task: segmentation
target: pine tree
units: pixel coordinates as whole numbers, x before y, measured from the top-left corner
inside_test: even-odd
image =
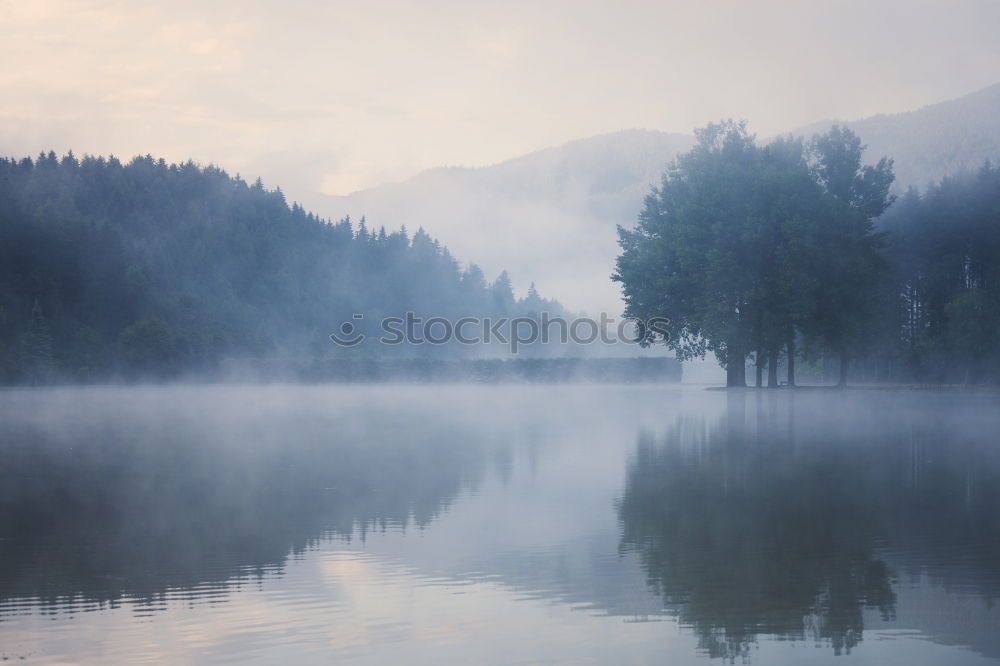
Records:
[[[33,305],[27,330],[22,337],[21,345],[22,349],[22,369],[29,383],[35,385],[44,383],[51,378],[53,366],[52,339],[49,327],[39,302],[36,298]]]
[[[494,300],[494,306],[499,314],[510,314],[515,302],[511,281],[506,270],[503,270],[491,286]]]

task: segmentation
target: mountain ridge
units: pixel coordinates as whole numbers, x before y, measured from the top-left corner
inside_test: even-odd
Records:
[[[340,196],[317,194],[303,202],[309,208],[332,218],[366,216],[370,224],[392,228],[423,226],[462,256],[476,259],[489,276],[506,266],[515,277],[532,276],[544,292],[560,296],[564,303],[589,310],[620,311],[617,287],[609,281],[617,251],[615,225],[632,226],[646,196],[669,162],[695,144],[693,135],[642,129],[628,129],[591,136],[544,148],[490,165],[475,167],[439,167],[421,172],[408,179]],[[948,175],[977,168],[987,159],[1000,159],[1000,83],[963,96],[912,110],[845,121],[827,120],[804,125],[787,133],[807,137],[837,124],[852,128],[869,147],[865,158],[872,162],[884,155],[894,159],[899,193],[912,186],[921,188]]]
[[[986,159],[996,160],[1000,153],[1000,82],[960,97],[926,105],[914,110],[888,114],[882,113],[851,121],[825,120],[806,125],[791,133],[798,136],[807,136],[824,131],[834,124],[848,127],[857,133],[868,146],[866,156],[870,161],[885,156],[893,158],[897,179],[896,190],[912,187],[922,189],[944,177],[978,168]],[[975,123],[984,117],[992,124]],[[966,125],[964,134],[958,126],[963,121]],[[937,134],[928,134],[933,129]]]

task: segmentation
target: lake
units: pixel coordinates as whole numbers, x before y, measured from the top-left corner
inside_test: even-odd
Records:
[[[1000,662],[1000,396],[988,394],[911,391],[716,391],[684,386],[415,386],[357,385],[102,388],[0,391],[0,658],[31,663],[558,664],[570,663],[975,664]]]

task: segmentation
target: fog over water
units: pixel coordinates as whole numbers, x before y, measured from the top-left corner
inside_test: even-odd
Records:
[[[995,445],[1000,418],[996,394],[901,391],[708,391],[690,387],[554,386],[379,386],[225,386],[8,390],[0,396],[0,657],[42,664],[248,661],[298,663],[566,663],[590,658],[609,663],[694,663],[709,658],[760,663],[986,663],[1000,658],[1000,452]]]
[[[998,0],[801,2],[350,0],[0,1],[0,345],[0,664],[533,665],[589,664],[1000,665],[1000,44]]]

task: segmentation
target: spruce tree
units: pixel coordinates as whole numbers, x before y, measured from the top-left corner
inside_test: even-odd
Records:
[[[32,308],[27,329],[22,338],[22,369],[29,383],[35,385],[45,383],[51,379],[53,368],[52,338],[48,324],[45,318],[39,301],[35,299]]]

